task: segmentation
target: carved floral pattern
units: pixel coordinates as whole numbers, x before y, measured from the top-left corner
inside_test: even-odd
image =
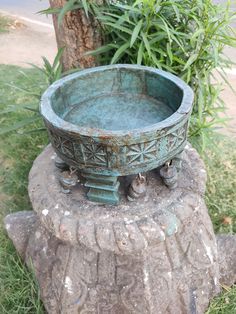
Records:
[[[73,144],[74,148],[74,159],[80,161],[78,162],[82,162],[83,164],[84,160],[83,149],[83,145],[80,143],[75,143]]]
[[[156,150],[157,142],[156,140],[152,140],[154,141],[146,142],[129,146],[128,149],[127,158],[128,164],[141,163],[152,160],[156,158],[156,154],[157,148]]]
[[[159,158],[163,158],[170,152],[176,149],[185,142],[187,131],[187,122],[185,124],[174,130],[168,134],[163,134],[163,136],[149,141],[120,147],[119,149],[113,149],[111,146],[112,154],[108,154],[106,146],[99,143],[93,143],[83,140],[83,142],[76,140],[72,141],[56,134],[51,129],[49,133],[51,141],[56,150],[65,156],[80,164],[89,165],[89,164],[100,167],[107,167],[108,165],[112,167],[115,160],[116,166],[120,167],[128,165],[139,165],[139,164],[155,162]],[[117,160],[120,160],[120,165],[117,164]]]
[[[74,152],[73,143],[71,141],[67,140],[62,140],[61,143],[61,149],[62,153],[70,158],[74,158]]]
[[[60,149],[62,140],[60,136],[57,135],[51,131],[50,131],[49,135],[50,139],[54,146],[58,149]]]
[[[187,127],[187,122],[183,127],[179,128],[168,136],[168,140],[169,150],[171,150],[177,147],[186,139]]]
[[[104,147],[100,145],[94,144],[85,144],[87,145],[83,145],[84,157],[85,162],[102,165],[106,166],[107,162],[107,155]]]

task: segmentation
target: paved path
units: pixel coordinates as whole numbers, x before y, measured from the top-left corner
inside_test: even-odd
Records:
[[[49,5],[47,0],[0,0],[0,13],[4,11],[6,15],[10,15],[13,19],[21,22],[21,27],[17,27],[9,30],[9,32],[0,34],[0,63],[17,65],[25,67],[30,66],[26,63],[33,63],[37,65],[42,65],[42,56],[44,56],[51,61],[53,60],[56,54],[57,50],[55,36],[51,18],[48,18],[44,15],[35,14],[40,10],[47,8]]]
[[[44,15],[38,14],[36,13],[39,11],[45,9],[49,7],[49,3],[48,0],[41,0],[43,1],[37,0],[0,0],[0,10],[6,11],[7,12],[12,15],[16,15],[23,16],[30,19],[46,23],[51,24],[51,18]]]

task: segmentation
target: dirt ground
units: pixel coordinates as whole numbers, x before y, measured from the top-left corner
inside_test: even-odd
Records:
[[[0,33],[0,64],[11,64],[26,67],[31,66],[26,63],[33,63],[37,65],[41,65],[42,61],[41,57],[44,56],[51,61],[54,59],[57,50],[55,36],[53,26],[49,24],[29,21],[27,20],[21,20],[15,17],[11,17],[14,21],[8,32],[4,33]],[[236,96],[227,85],[224,85],[221,96],[225,101],[227,105],[227,116],[231,119],[228,123],[228,126],[224,129],[224,133],[236,136]],[[236,91],[236,68],[234,68],[228,74],[229,81]],[[236,49],[230,48],[226,48],[226,54],[234,61],[236,61]]]
[[[41,65],[42,61],[41,57],[44,56],[49,60],[52,61],[56,54],[57,49],[56,45],[56,41],[54,31],[52,25],[45,26],[44,23],[40,24],[40,22],[37,24],[15,18],[13,18],[13,21],[8,32],[0,33],[0,64],[9,64],[16,65],[24,67],[29,67],[28,63],[33,63],[37,65]]]

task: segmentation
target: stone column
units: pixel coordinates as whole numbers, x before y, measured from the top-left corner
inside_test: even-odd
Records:
[[[35,161],[29,176],[29,193],[34,212],[24,212],[8,215],[5,219],[5,225],[8,233],[21,256],[34,271],[38,280],[42,299],[48,313],[53,314],[93,313],[112,314],[124,314],[128,313],[153,314],[203,313],[206,309],[210,299],[220,291],[220,274],[216,239],[203,197],[205,189],[206,173],[203,163],[194,149],[187,145],[183,154],[182,170],[179,175],[178,187],[170,191],[161,181],[158,169],[147,173],[148,191],[145,197],[134,202],[128,202],[126,198],[127,187],[131,178],[122,178],[120,187],[121,201],[118,206],[102,205],[91,202],[86,199],[87,190],[82,181],[68,194],[62,194],[58,178],[60,170],[54,166],[55,153],[49,145]],[[223,279],[225,284],[229,262],[226,257],[219,265],[224,272]],[[236,270],[231,258],[231,274],[236,280]],[[220,247],[222,248],[225,239],[220,239]],[[235,237],[231,243],[236,244]]]

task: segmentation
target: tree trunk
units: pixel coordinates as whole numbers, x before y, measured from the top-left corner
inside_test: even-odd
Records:
[[[83,55],[88,51],[93,50],[101,46],[102,42],[101,35],[99,29],[99,25],[97,21],[91,16],[87,19],[85,12],[82,10],[74,10],[66,14],[61,25],[58,27],[58,19],[57,15],[53,14],[53,20],[56,37],[58,48],[65,47],[65,49],[62,58],[62,63],[64,71],[74,68],[78,67],[83,68],[92,67],[96,65],[95,57],[87,55],[88,56]],[[63,6],[66,2],[66,0],[49,0],[51,8],[58,8]]]

